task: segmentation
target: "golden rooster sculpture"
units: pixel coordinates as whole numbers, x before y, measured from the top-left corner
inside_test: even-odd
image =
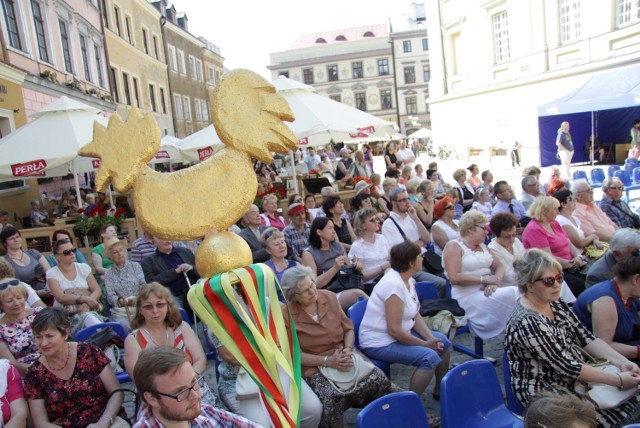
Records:
[[[211,93],[210,101],[214,126],[226,148],[199,164],[173,173],[158,173],[147,165],[160,148],[160,131],[151,113],[144,116],[134,107],[124,123],[117,113],[111,116],[107,128],[94,123],[94,140],[79,151],[80,156],[100,157],[101,165],[96,176],[97,190],[104,191],[111,180],[117,191],[125,193],[131,190],[137,218],[143,228],[154,236],[169,240],[191,240],[199,238],[213,230],[224,231],[238,220],[251,206],[257,193],[257,181],[252,165],[252,157],[268,163],[273,161],[272,152],[286,153],[297,148],[297,138],[282,121],[293,121],[294,117],[288,104],[264,78],[249,70],[235,70],[223,76]],[[209,249],[196,255],[196,264],[201,275],[210,275],[251,263],[251,252],[242,239],[222,231],[204,247]],[[214,267],[200,269],[211,262],[211,257],[219,259]]]

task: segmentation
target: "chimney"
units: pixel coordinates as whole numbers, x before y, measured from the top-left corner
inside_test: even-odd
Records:
[[[411,12],[413,20],[417,22],[422,22],[426,21],[426,16],[425,7],[424,3],[412,3],[411,6]]]

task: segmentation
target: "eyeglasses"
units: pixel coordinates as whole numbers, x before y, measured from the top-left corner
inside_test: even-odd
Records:
[[[316,290],[316,285],[315,281],[312,281],[310,287],[309,287],[304,290],[300,291],[297,291],[293,294],[300,295],[306,294],[310,295],[312,294],[312,292]]]
[[[18,286],[20,282],[20,281],[16,279],[15,279],[0,283],[0,291],[7,289],[10,286]]]
[[[483,232],[487,233],[487,231],[486,226],[476,224],[475,223],[474,228],[480,228]]]
[[[75,248],[70,249],[64,250],[62,252],[58,253],[68,257],[69,256],[75,252]]]
[[[558,284],[562,284],[564,280],[564,276],[563,273],[559,273],[558,275],[544,278],[540,278],[534,281],[535,282],[541,281],[545,286],[550,288],[554,286],[557,281]]]
[[[407,198],[397,199],[396,202],[405,202],[409,200],[408,196]]]
[[[612,186],[607,189],[611,190],[609,189],[618,190],[624,190],[624,186]]]
[[[452,205],[447,205],[449,206],[445,207],[445,210],[452,210],[456,208]]]
[[[498,238],[505,239],[512,239],[516,238],[517,234],[515,233],[511,234],[503,234]]]
[[[593,193],[593,189],[591,188],[584,190],[580,190],[575,193]]]
[[[167,302],[160,302],[154,305],[152,304],[147,304],[141,305],[140,309],[143,310],[147,311],[151,311],[155,308],[159,310],[162,310],[166,308],[168,304]]]
[[[199,391],[202,386],[204,386],[203,383],[204,376],[198,374],[199,376],[194,382],[191,386],[181,391],[174,395],[160,392],[156,391],[157,395],[168,397],[173,399],[177,401],[177,402],[181,402],[187,399],[192,391]]]

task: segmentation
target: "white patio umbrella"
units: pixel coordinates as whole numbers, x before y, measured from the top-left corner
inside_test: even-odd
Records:
[[[161,140],[159,151],[156,155],[150,162],[152,164],[168,162],[174,163],[183,161],[183,157],[179,147],[180,143],[180,139],[169,135],[165,135]]]
[[[395,135],[398,131],[397,126],[392,122],[385,121],[375,116],[318,94],[312,87],[287,78],[280,75],[273,83],[279,94],[288,102],[295,117],[295,122],[286,122],[287,126],[291,129],[298,139],[301,147],[328,145],[332,140],[335,142],[352,141],[360,139],[369,140],[375,139],[388,140],[390,135]]]
[[[432,132],[430,129],[426,128],[422,128],[408,136],[411,138],[429,138],[432,136]]]
[[[213,125],[209,125],[201,130],[194,133],[184,138],[177,144],[179,148],[184,160],[190,162],[196,162],[205,160],[225,147],[223,142],[221,141],[216,132]]]
[[[92,141],[94,121],[106,126],[107,120],[99,110],[69,98],[63,96],[31,116],[33,120],[0,140],[0,180],[6,181],[27,178],[35,178],[63,176],[73,172],[76,186],[78,188],[77,173],[94,171],[100,163],[97,159],[79,157],[77,153],[80,148]]]

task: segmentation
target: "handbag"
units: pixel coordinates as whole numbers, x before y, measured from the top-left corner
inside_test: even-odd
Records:
[[[69,288],[64,290],[64,294],[76,296],[90,296],[92,291],[87,288]],[[80,304],[72,304],[68,305],[64,305],[63,309],[67,315],[73,315],[77,314],[80,310]],[[99,307],[94,311],[100,313],[103,311],[103,307],[101,303],[99,303]]]
[[[334,277],[329,284],[325,289],[336,293],[346,290],[353,289],[359,289],[364,290],[363,281],[363,277],[361,273],[357,271],[353,268],[342,268]]]
[[[118,333],[110,326],[108,326],[94,333],[86,339],[86,342],[91,343],[98,347],[99,349],[104,350],[111,345],[115,345],[119,349],[123,348],[124,344],[123,340]]]
[[[246,400],[256,398],[259,396],[259,387],[247,372],[244,368],[240,368],[238,375],[236,379],[236,396],[238,400]]]
[[[605,252],[609,249],[609,244],[605,242],[602,242],[602,248],[597,248],[593,243],[588,245],[589,246],[584,247],[584,253],[588,258],[592,260],[596,260],[603,256]]]
[[[444,270],[442,266],[442,261],[441,257],[436,253],[430,245],[423,254],[423,268],[428,272],[434,275],[439,276],[444,276]],[[393,217],[389,216],[388,218],[393,222],[401,235],[403,239],[408,240],[404,232]]]
[[[598,383],[587,383],[580,381],[576,381],[575,386],[575,390],[584,397],[590,400],[601,410],[616,408],[633,396],[638,393],[638,388],[633,388],[621,390],[614,386]],[[616,374],[621,373],[620,369],[612,364],[606,359],[602,358],[595,358],[584,349],[576,345],[572,345],[570,351],[579,362],[589,365],[600,370]]]
[[[325,377],[337,392],[346,393],[350,392],[356,389],[359,383],[364,379],[368,377],[375,367],[371,362],[365,359],[358,352],[354,352],[350,355],[353,361],[353,365],[349,371],[340,371],[336,369],[328,367],[320,366],[319,370]]]

